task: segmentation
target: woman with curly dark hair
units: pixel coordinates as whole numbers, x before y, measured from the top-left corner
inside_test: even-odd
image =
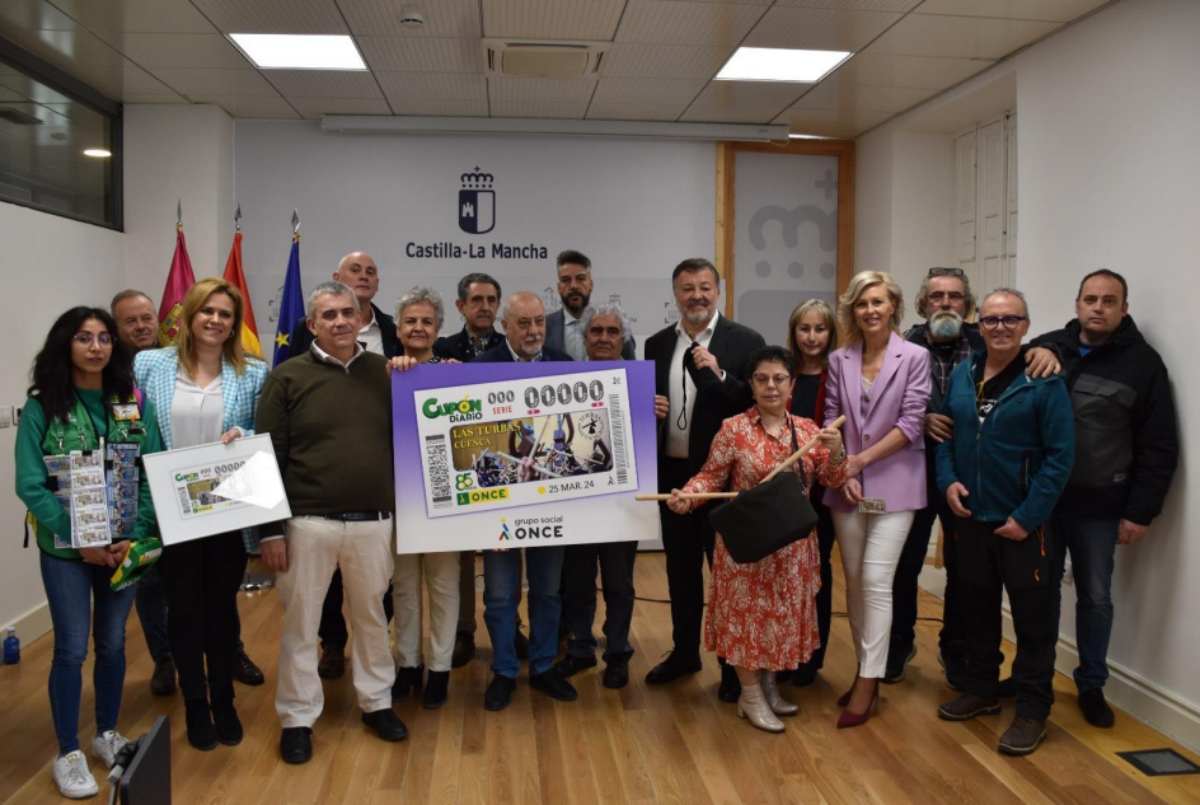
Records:
[[[148,487],[133,458],[162,449],[154,409],[135,392],[129,355],[118,341],[116,324],[106,310],[75,306],[56,320],[34,362],[29,396],[22,411],[15,448],[17,494],[29,510],[28,521],[36,531],[41,572],[53,625],[54,647],[49,680],[49,698],[59,749],[52,773],[62,795],[74,799],[95,795],[98,789],[79,744],[78,731],[82,689],[82,666],[87,652],[88,632],[92,630],[96,656],[94,672],[96,735],[91,745],[93,755],[109,768],[125,740],[116,730],[125,672],[125,623],[134,600],[135,587],[113,592],[109,580],[123,553],[121,542],[153,534],[157,530]],[[105,472],[108,514],[112,543],[83,546],[73,531],[69,500],[57,481],[72,453],[83,455],[99,449],[102,441],[127,458],[123,474]]]

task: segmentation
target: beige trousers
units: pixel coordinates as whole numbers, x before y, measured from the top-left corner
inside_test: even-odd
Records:
[[[459,614],[460,554],[456,552],[435,553],[399,555],[395,557],[395,569],[393,578],[394,626],[397,663],[399,667],[416,667],[422,663],[422,601],[421,580],[423,575],[429,594],[430,616],[430,654],[428,658],[428,671],[450,671]]]

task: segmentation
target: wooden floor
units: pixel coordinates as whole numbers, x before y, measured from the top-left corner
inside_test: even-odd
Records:
[[[1058,699],[1045,745],[1030,758],[1010,759],[995,752],[996,739],[1012,718],[1012,709],[962,725],[938,721],[935,706],[950,696],[936,663],[937,622],[920,622],[918,654],[904,683],[884,687],[880,713],[864,727],[838,732],[834,700],[853,678],[853,655],[846,618],[836,616],[826,667],[814,687],[784,690],[802,709],[781,736],[762,733],[736,717],[734,707],[716,700],[717,666],[710,654],[702,674],[664,689],[649,689],[640,680],[669,647],[670,621],[667,604],[639,601],[635,610],[631,686],[617,693],[601,687],[599,668],[573,678],[581,695],[575,703],[558,703],[528,689],[524,673],[512,706],[501,714],[482,710],[482,694],[489,678],[487,645],[476,661],[452,674],[449,703],[440,711],[424,711],[412,699],[396,706],[411,735],[401,744],[384,744],[362,728],[349,677],[326,685],[326,711],[314,730],[314,760],[302,767],[287,766],[278,759],[279,728],[273,706],[280,610],[273,591],[241,598],[245,642],[269,679],[261,688],[238,687],[238,706],[248,734],[241,746],[198,753],[184,742],[182,700],[152,697],[147,685],[152,668],[136,616],[129,619],[128,669],[120,729],[130,737],[143,733],[160,713],[171,716],[175,803],[532,803],[752,803],[863,802],[891,803],[1200,802],[1200,776],[1146,778],[1115,755],[1115,751],[1172,746],[1195,761],[1200,759],[1121,712],[1115,730],[1093,730],[1080,718],[1069,679],[1056,679]],[[48,768],[56,749],[45,691],[52,640],[48,635],[27,646],[20,666],[0,668],[4,704],[0,728],[0,801],[15,803],[59,802]],[[667,597],[662,554],[642,554],[637,563],[637,590],[644,599]],[[91,682],[85,682],[83,744],[91,743]],[[937,601],[923,594],[922,615],[939,615]],[[840,579],[835,582],[835,601],[840,601]]]

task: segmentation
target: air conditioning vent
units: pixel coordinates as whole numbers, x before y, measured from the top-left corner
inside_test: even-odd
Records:
[[[483,42],[485,62],[489,74],[513,78],[576,79],[593,77],[598,72],[602,55],[610,44],[606,42],[562,41],[485,40]]]
[[[16,109],[12,108],[0,108],[0,118],[16,125],[31,126],[40,125],[44,122],[36,117]]]

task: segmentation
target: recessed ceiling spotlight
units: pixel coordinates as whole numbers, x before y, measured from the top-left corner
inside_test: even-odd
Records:
[[[367,69],[351,37],[346,35],[310,35],[233,33],[228,36],[236,46],[260,69],[328,70],[363,71]]]
[[[845,51],[739,47],[716,75],[716,80],[813,83],[821,79],[853,54]]]
[[[110,150],[104,148],[95,147],[82,150],[83,155],[91,158],[102,159],[111,158],[112,154]]]

